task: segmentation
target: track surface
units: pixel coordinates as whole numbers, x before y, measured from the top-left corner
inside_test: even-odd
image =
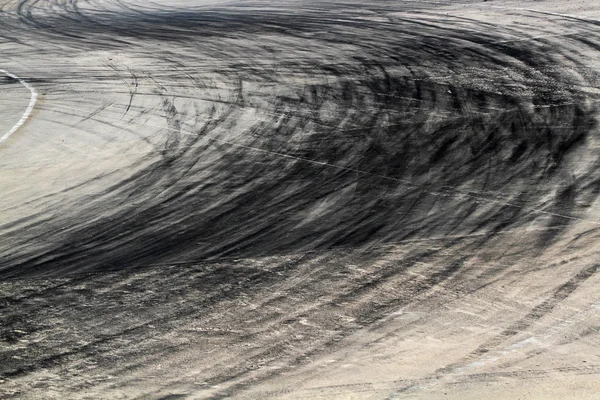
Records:
[[[0,1],[0,68],[23,79],[38,92],[37,104],[25,123],[0,146],[0,396],[8,398],[438,398],[475,398],[484,389],[490,397],[591,398],[600,390],[598,267],[600,164],[598,120],[600,41],[600,8],[583,2],[453,2],[449,4],[411,1],[89,1]],[[1,77],[0,137],[26,112],[30,94],[13,79]]]

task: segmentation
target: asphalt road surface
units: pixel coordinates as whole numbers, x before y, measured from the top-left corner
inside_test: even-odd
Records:
[[[600,399],[600,201],[600,5],[593,1],[509,1],[207,0],[0,0],[0,399],[534,399]]]

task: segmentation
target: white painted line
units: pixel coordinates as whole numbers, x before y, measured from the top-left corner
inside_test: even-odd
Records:
[[[26,88],[30,91],[31,95],[30,101],[28,106],[25,112],[22,116],[20,120],[5,134],[0,138],[0,144],[6,140],[20,128],[26,121],[32,112],[37,100],[37,93],[35,89],[30,85],[26,82],[17,76],[4,70],[0,69],[0,73],[2,73],[13,79],[17,80]]]

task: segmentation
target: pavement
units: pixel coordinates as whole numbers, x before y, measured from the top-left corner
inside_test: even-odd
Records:
[[[600,6],[593,1],[332,1],[0,0],[0,399],[600,399],[600,309],[598,259],[600,232],[600,132],[598,123],[600,92]]]

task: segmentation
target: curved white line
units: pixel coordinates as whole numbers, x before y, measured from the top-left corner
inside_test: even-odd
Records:
[[[9,138],[13,134],[23,125],[30,115],[36,103],[37,99],[37,93],[35,89],[30,85],[26,82],[17,76],[7,71],[0,69],[0,73],[2,73],[13,79],[17,80],[26,88],[30,91],[31,95],[30,101],[28,106],[25,112],[22,116],[20,120],[5,134],[0,138],[0,144]]]

